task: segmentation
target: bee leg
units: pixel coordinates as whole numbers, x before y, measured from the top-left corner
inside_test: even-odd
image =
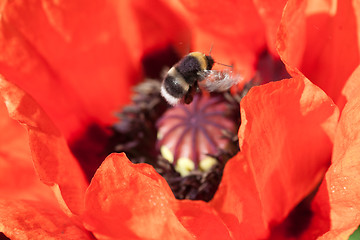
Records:
[[[193,100],[194,95],[197,93],[198,86],[196,85],[198,84],[194,84],[192,87],[191,85],[187,93],[185,94],[184,99],[184,103],[186,104],[190,104]]]
[[[194,86],[196,93],[200,93],[201,91],[200,86],[199,88],[198,82],[195,82]]]

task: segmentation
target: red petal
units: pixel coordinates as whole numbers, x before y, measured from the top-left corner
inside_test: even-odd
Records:
[[[275,56],[279,55],[278,54],[277,52],[275,42],[276,44],[276,37],[281,18],[282,17],[283,9],[284,8],[287,1],[285,0],[275,0],[271,1],[263,0],[254,0],[254,4],[256,5],[257,9],[258,12],[262,19],[265,26],[267,41],[268,48],[271,53]]]
[[[103,163],[95,174],[85,196],[85,205],[86,209],[84,217],[84,221],[86,228],[93,232],[98,237],[102,237],[108,239],[140,239],[144,238],[151,239],[192,239],[191,236],[181,224],[172,210],[175,200],[173,195],[165,180],[159,175],[155,171],[150,165],[144,164],[132,164],[124,154],[112,154],[105,159]]]
[[[342,91],[342,95],[339,100],[337,105],[341,110],[347,102],[358,95],[358,90],[357,88],[360,84],[360,65],[359,65],[352,74],[349,78],[344,87]]]
[[[35,1],[7,1],[2,14],[0,28],[0,72],[7,78],[16,83],[35,98],[60,128],[67,138],[75,130],[82,128],[91,121],[98,121],[108,123],[115,120],[111,113],[121,104],[129,100],[130,87],[137,79],[135,74],[131,55],[127,50],[119,30],[119,21],[116,10],[118,5],[100,0],[90,1],[53,1],[49,0]]]
[[[0,199],[0,232],[2,232],[8,237],[12,239],[80,239],[78,240],[87,239],[92,239],[87,231],[81,226],[77,225],[68,218],[61,210],[54,207],[45,202],[25,201],[17,201],[11,200],[11,201]]]
[[[306,79],[297,78],[272,83],[260,88],[255,88],[241,101],[242,115],[243,121],[239,130],[240,148],[249,163],[261,198],[266,221],[279,220],[286,216],[297,203],[314,189],[321,179],[329,163],[332,145],[331,140],[333,136],[338,116],[337,108],[333,103],[321,90]]]
[[[285,9],[279,30],[278,39],[279,53],[292,71],[296,68],[300,70],[306,77],[319,86],[336,102],[346,81],[360,61],[359,38],[360,5],[355,1],[326,1],[313,3],[310,1],[295,1],[289,1]]]
[[[241,113],[242,123],[240,127],[239,134],[241,153],[248,163],[244,163],[234,170],[232,169],[224,172],[223,181],[214,200],[217,204],[217,209],[227,208],[221,202],[236,202],[236,211],[235,217],[243,224],[253,226],[247,228],[249,232],[260,224],[260,233],[267,229],[260,223],[271,224],[279,222],[306,196],[314,189],[321,179],[329,164],[332,145],[331,139],[333,136],[338,116],[337,108],[329,98],[321,90],[306,79],[297,78],[280,81],[253,88],[241,102]],[[255,211],[256,218],[238,206],[241,206],[248,211]],[[244,181],[242,174],[248,175]],[[252,201],[240,199],[253,199]],[[240,187],[234,187],[237,183]],[[230,214],[229,210],[224,213]]]
[[[254,177],[249,168],[249,165],[240,152],[239,154],[227,162],[224,171],[222,181],[216,194],[210,204],[219,212],[219,214],[229,228],[235,239],[262,239],[266,237],[268,233],[268,228],[262,216],[261,202],[259,198],[259,194],[255,184]]]
[[[135,1],[121,1],[123,5],[119,10],[121,11],[119,15],[121,19],[123,36],[127,36],[126,39],[132,54],[136,56],[136,60],[140,60],[143,55],[150,51],[157,50],[160,48],[164,48],[171,44],[180,50],[185,47],[188,52],[188,42],[190,42],[190,32],[185,22],[182,18],[179,13],[174,10],[172,5],[169,1],[159,0],[151,1],[151,7],[149,7],[149,2],[146,0],[139,0]],[[129,24],[129,22],[133,22],[133,24]]]
[[[226,64],[232,64],[247,78],[252,77],[254,71],[254,67],[257,60],[257,54],[265,48],[265,42],[264,27],[255,7],[253,1],[249,0],[225,1],[202,1],[180,0],[179,8],[184,8],[183,12],[192,29],[193,39],[193,50],[200,51],[207,53],[212,45],[214,46],[212,53],[216,61]]]
[[[179,220],[185,228],[191,232],[197,239],[210,240],[216,240],[220,239],[222,240],[233,239],[231,236],[227,227],[214,210],[206,203],[202,201],[196,201],[185,200],[181,201],[178,201],[178,209],[175,214],[178,216]]]
[[[53,199],[53,194],[50,188],[43,184],[39,179],[35,171],[31,157],[26,130],[18,123],[12,119],[9,118],[7,110],[4,104],[0,103],[0,133],[1,131],[0,140],[0,195],[4,198],[39,199]]]
[[[300,68],[303,54],[305,50],[306,36],[306,31],[305,33],[306,25],[306,14],[305,16],[306,1],[301,1],[289,0],[284,9],[282,18],[279,27],[277,37],[277,46],[278,52],[282,60],[287,67],[289,73],[294,77],[298,72],[297,68]],[[297,31],[291,31],[292,29],[293,29]]]
[[[349,239],[349,235],[350,237],[356,229],[352,228],[348,229],[342,229],[337,231],[333,230],[329,232],[318,238],[318,240],[330,240],[328,239],[335,240],[340,240]]]
[[[330,232],[325,235],[323,239],[327,239],[334,236],[334,239],[347,239],[360,224],[360,208],[359,204],[360,198],[360,141],[359,137],[360,131],[360,96],[353,97],[345,106],[338,124],[334,145],[332,164],[325,176],[326,182],[323,183],[327,188],[329,196],[330,213],[331,227]],[[357,87],[357,92],[359,91],[359,87]]]
[[[313,215],[310,225],[307,230],[303,234],[302,239],[307,239],[311,240],[316,238],[329,231],[331,223],[330,216],[330,201],[329,197],[330,193],[330,188],[328,188],[329,183],[326,177],[320,187],[312,203],[312,209]],[[343,108],[344,104],[349,101],[353,101],[355,97],[357,99],[359,89],[358,89],[360,78],[360,67],[358,67],[351,76],[347,82],[342,92],[343,95],[340,102],[340,108]],[[349,236],[354,230],[354,226],[351,226],[347,229],[335,230],[333,229],[328,233],[324,235],[323,239],[346,239],[342,234]],[[348,140],[344,140],[340,130],[338,130],[334,147],[334,149],[339,149],[339,145],[340,145],[344,142],[348,142]],[[329,177],[331,174],[331,170],[334,166],[331,166],[326,176]],[[341,124],[346,126],[349,123],[342,120]],[[343,153],[348,150],[343,149]],[[339,129],[342,129],[341,125],[340,125]],[[355,128],[350,130],[356,130],[356,126]],[[346,231],[350,230],[350,234]],[[335,162],[334,158],[333,160],[334,164]],[[355,108],[355,113],[357,110]],[[340,118],[343,119],[344,117]]]
[[[32,98],[19,88],[0,77],[0,92],[5,100],[10,116],[14,119],[25,125],[28,131],[30,148],[35,166],[41,180],[48,185],[53,187],[58,196],[63,198],[66,204],[62,204],[64,208],[68,207],[73,213],[78,214],[82,211],[83,205],[83,197],[87,184],[81,169],[76,160],[70,152],[64,138],[45,113]]]

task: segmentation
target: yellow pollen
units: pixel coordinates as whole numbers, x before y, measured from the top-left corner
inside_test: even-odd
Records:
[[[201,160],[199,164],[199,168],[203,171],[205,172],[210,170],[214,165],[216,165],[218,161],[214,158],[209,156],[207,156]]]
[[[182,157],[177,160],[177,163],[175,167],[175,170],[180,173],[181,176],[184,177],[188,175],[195,169],[195,165],[193,161],[188,158]]]
[[[175,162],[174,161],[174,157],[172,153],[169,148],[165,146],[161,146],[160,151],[162,156],[171,163]]]

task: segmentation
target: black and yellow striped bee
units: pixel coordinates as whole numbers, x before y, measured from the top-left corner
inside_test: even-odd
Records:
[[[183,58],[169,70],[162,83],[161,90],[162,96],[166,99],[169,104],[174,105],[181,103],[189,104],[192,100],[194,95],[200,89],[205,90],[210,92],[219,91],[219,92],[228,90],[232,86],[238,83],[242,78],[238,75],[233,75],[231,70],[211,70],[215,62],[211,56],[200,52],[192,52]]]

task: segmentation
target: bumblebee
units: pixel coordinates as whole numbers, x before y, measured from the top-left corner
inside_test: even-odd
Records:
[[[215,62],[211,56],[200,52],[192,52],[183,58],[168,71],[162,83],[161,90],[161,94],[167,101],[171,105],[175,105],[183,102],[187,104],[191,103],[194,95],[199,89],[204,89],[210,92],[217,91],[225,91],[235,84],[240,80],[239,76],[233,76],[231,71],[223,71],[211,70]]]

